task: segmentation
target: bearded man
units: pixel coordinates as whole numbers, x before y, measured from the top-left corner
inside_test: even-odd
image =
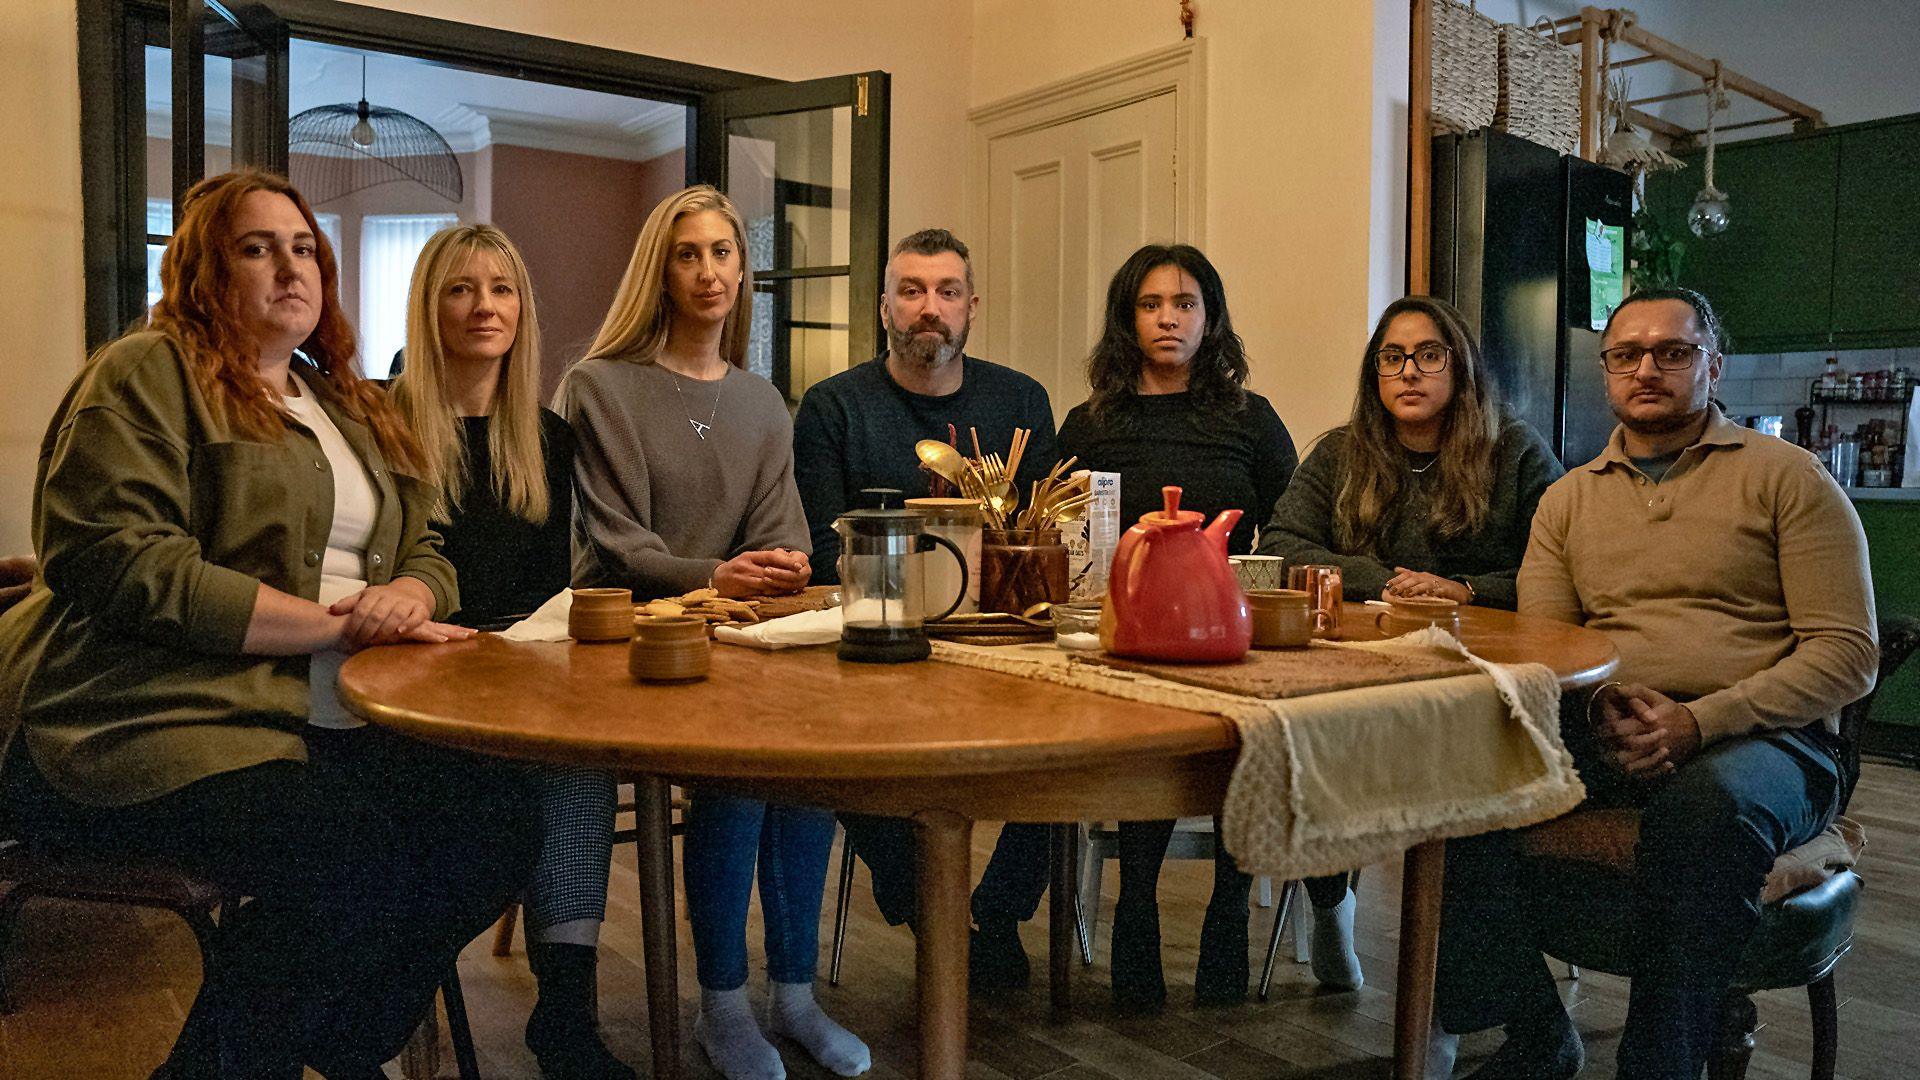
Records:
[[[1008,456],[1014,427],[1033,431],[1013,489],[1025,493],[1058,459],[1053,415],[1047,392],[1036,380],[1013,369],[965,355],[964,349],[978,302],[968,248],[946,229],[926,229],[899,241],[890,257],[880,309],[888,340],[887,353],[818,383],[806,393],[794,422],[794,472],[811,532],[815,583],[838,583],[839,536],[831,528],[841,513],[860,507],[863,488],[896,488],[907,498],[928,496],[930,474],[920,469],[914,445],[925,438],[946,442],[954,432],[967,455],[972,453],[971,429],[978,432],[982,451]],[[975,989],[1003,989],[1027,984],[1029,968],[1016,925],[1032,918],[1047,884],[1048,826],[1014,823],[1005,827],[971,904],[977,928],[970,951],[970,977]],[[914,914],[916,845],[910,821],[850,813],[840,815],[850,844],[872,871],[875,899],[889,924],[911,923]]]

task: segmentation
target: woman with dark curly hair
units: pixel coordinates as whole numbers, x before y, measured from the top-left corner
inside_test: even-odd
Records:
[[[1092,396],[1070,413],[1058,436],[1062,447],[1089,469],[1121,473],[1121,517],[1130,522],[1159,509],[1163,485],[1183,487],[1182,506],[1211,517],[1230,507],[1244,515],[1230,538],[1230,551],[1246,554],[1252,547],[1253,532],[1288,484],[1298,459],[1291,438],[1267,399],[1245,389],[1249,368],[1242,343],[1232,327],[1221,277],[1202,252],[1188,245],[1149,245],[1136,251],[1116,272],[1107,293],[1103,333],[1088,362]],[[1119,847],[1121,885],[1113,923],[1112,982],[1115,1005],[1132,1010],[1158,1007],[1166,993],[1160,957],[1157,881],[1175,822],[1122,822]],[[1195,996],[1203,1003],[1228,1003],[1245,997],[1248,979],[1247,902],[1250,880],[1217,845],[1214,890],[1203,925]]]

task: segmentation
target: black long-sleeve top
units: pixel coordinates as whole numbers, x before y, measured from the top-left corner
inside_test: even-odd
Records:
[[[1029,376],[1004,366],[965,356],[961,389],[950,395],[921,395],[904,389],[890,376],[883,356],[823,381],[807,391],[794,422],[794,471],[810,532],[814,584],[836,584],[840,540],[831,527],[840,514],[860,507],[859,492],[874,487],[899,489],[907,499],[929,495],[929,474],[921,468],[913,446],[923,438],[947,442],[952,424],[963,455],[973,455],[969,429],[977,429],[983,452],[1007,456],[1014,427],[1032,430],[1015,485],[1023,504],[1032,482],[1042,478],[1059,458],[1047,390]]]
[[[1210,519],[1229,507],[1244,512],[1230,537],[1229,553],[1246,554],[1252,549],[1254,530],[1263,522],[1292,478],[1299,460],[1290,435],[1267,398],[1248,392],[1242,409],[1228,413],[1202,411],[1189,392],[1139,396],[1121,403],[1110,415],[1098,418],[1085,402],[1070,412],[1059,433],[1062,451],[1079,457],[1079,467],[1120,474],[1122,527],[1163,506],[1162,486],[1177,485],[1183,489],[1181,508],[1200,512]]]
[[[570,538],[572,495],[573,434],[567,422],[552,411],[541,409],[541,432],[550,507],[544,523],[529,522],[501,504],[491,484],[490,417],[462,417],[462,433],[468,458],[468,483],[459,507],[450,522],[436,523],[445,539],[442,552],[457,571],[462,606],[451,621],[465,626],[490,626],[529,614],[568,585],[571,571]]]

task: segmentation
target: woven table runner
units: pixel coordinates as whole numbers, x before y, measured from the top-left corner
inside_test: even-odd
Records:
[[[1428,679],[1473,674],[1479,669],[1458,656],[1430,652],[1361,650],[1318,643],[1306,648],[1250,651],[1242,661],[1226,664],[1183,664],[1129,659],[1102,654],[1087,655],[1086,662],[1147,674],[1164,680],[1232,694],[1268,700],[1300,697],[1377,685],[1406,683]]]
[[[1227,718],[1235,724],[1242,742],[1224,806],[1221,838],[1244,872],[1290,878],[1338,873],[1396,855],[1421,842],[1532,824],[1568,812],[1585,794],[1557,730],[1559,686],[1551,670],[1536,664],[1494,665],[1471,655],[1450,634],[1433,629],[1383,642],[1326,643],[1291,652],[1349,680],[1367,672],[1367,685],[1287,695],[1307,685],[1304,676],[1285,685],[1264,681],[1265,697],[1244,681],[1202,686],[1134,668],[1041,645],[986,648],[935,641],[934,659]],[[1191,666],[1175,672],[1194,679],[1202,669]],[[1264,653],[1248,666],[1266,668]]]

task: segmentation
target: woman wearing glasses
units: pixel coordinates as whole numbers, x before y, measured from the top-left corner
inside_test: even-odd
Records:
[[[1302,464],[1261,534],[1260,553],[1284,556],[1291,563],[1338,564],[1348,601],[1393,596],[1429,596],[1511,610],[1516,606],[1516,581],[1534,512],[1544,490],[1564,471],[1540,435],[1500,406],[1476,344],[1455,308],[1433,297],[1413,296],[1396,301],[1383,312],[1360,365],[1358,391],[1348,424],[1327,434]],[[1347,874],[1305,881],[1314,909],[1312,965],[1317,980],[1331,988],[1357,989],[1364,979],[1351,941],[1355,903]]]

